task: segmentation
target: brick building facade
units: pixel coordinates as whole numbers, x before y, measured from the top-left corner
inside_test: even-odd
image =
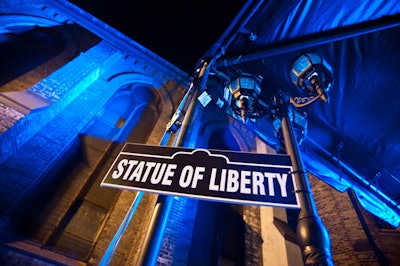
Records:
[[[153,53],[80,9],[65,1],[32,0],[28,1],[5,0],[0,3],[0,48],[2,73],[0,77],[0,179],[1,183],[0,220],[1,229],[0,262],[5,265],[136,265],[156,200],[157,194],[145,193],[116,245],[111,244],[138,192],[100,187],[100,183],[124,142],[132,142],[159,145],[168,123],[190,84],[190,76]],[[297,210],[274,209],[267,207],[234,205],[182,197],[174,197],[156,265],[299,265],[299,251],[294,231]],[[309,176],[319,212],[330,234],[334,265],[399,265],[400,233],[361,208],[351,191],[340,193],[315,177]],[[196,146],[257,152],[273,151],[238,121],[226,118],[222,109],[215,107],[212,114],[205,112],[199,116],[198,131]]]

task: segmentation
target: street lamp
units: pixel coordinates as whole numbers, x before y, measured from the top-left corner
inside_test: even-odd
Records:
[[[239,118],[246,124],[248,119],[257,119],[269,113],[275,118],[274,125],[281,133],[287,153],[291,158],[293,173],[297,186],[295,191],[298,195],[301,210],[297,222],[297,233],[302,252],[305,265],[333,265],[330,249],[330,242],[327,230],[322,223],[317,211],[307,176],[300,154],[290,117],[294,117],[292,107],[301,108],[309,105],[320,99],[328,103],[328,94],[332,81],[332,71],[330,67],[319,55],[310,53],[302,56],[294,62],[290,76],[293,83],[300,88],[307,95],[292,98],[289,94],[279,91],[273,96],[269,104],[264,103],[260,98],[261,89],[260,84],[261,80],[258,76],[243,74],[231,81],[225,89],[224,98],[230,105],[235,118]],[[208,72],[213,62],[208,63],[204,62],[199,72],[182,102],[169,124],[161,145],[165,145],[171,134],[178,131],[176,145],[182,145],[189,138],[185,133],[192,115],[195,102],[192,101],[194,97],[189,97],[192,93],[197,96],[197,91],[203,91],[207,82]],[[138,261],[138,265],[154,265],[161,245],[161,239],[172,201],[170,196],[161,196],[155,208],[151,222]],[[182,111],[184,107],[188,107],[188,111]]]
[[[262,79],[260,76],[256,76],[248,74],[242,74],[230,82],[225,89],[224,96],[225,100],[230,104],[234,115],[239,116],[244,124],[250,118],[259,118],[265,114],[265,106],[260,99],[261,87],[261,83]]]
[[[332,75],[333,72],[331,67],[320,55],[313,53],[309,53],[300,56],[293,64],[292,69],[290,73],[290,78],[292,83],[305,91],[309,95],[305,99],[310,99],[310,102],[307,101],[303,102],[305,98],[297,97],[292,100],[292,104],[297,107],[302,107],[308,105],[319,99],[323,100],[327,104],[329,101],[328,93],[331,87],[333,78]]]
[[[296,231],[303,255],[305,265],[333,265],[330,249],[330,241],[328,233],[320,218],[313,198],[311,189],[299,150],[290,118],[290,105],[299,108],[307,106],[320,99],[326,103],[329,103],[328,92],[332,83],[332,69],[327,62],[317,54],[309,53],[299,57],[293,64],[290,76],[291,82],[308,93],[306,96],[293,98],[283,92],[279,91],[273,98],[270,108],[275,112],[276,118],[280,119],[282,135],[287,153],[290,157],[292,162],[293,173],[297,186],[297,192],[301,209],[298,218]]]
[[[330,249],[330,242],[328,233],[319,216],[317,210],[312,194],[306,171],[303,164],[291,121],[289,117],[291,100],[286,93],[280,92],[274,96],[274,107],[276,111],[276,117],[280,120],[282,135],[287,153],[291,159],[293,172],[292,173],[295,179],[297,190],[294,192],[298,194],[300,208],[300,212],[297,221],[297,226],[296,231],[301,249],[303,254],[303,258],[305,265],[333,265]]]
[[[316,53],[309,53],[301,56],[294,62],[290,74],[291,82],[299,88],[302,95],[294,97],[283,91],[278,91],[272,98],[268,105],[262,104],[255,89],[249,89],[254,87],[247,84],[257,84],[257,78],[252,82],[248,80],[252,76],[245,76],[245,82],[240,82],[244,79],[242,75],[228,85],[231,96],[225,98],[231,105],[233,112],[241,115],[243,122],[247,121],[247,118],[257,118],[261,115],[269,113],[275,119],[273,123],[275,128],[279,134],[285,145],[286,153],[290,156],[293,170],[292,174],[296,180],[297,190],[294,192],[298,194],[300,208],[301,208],[297,222],[297,232],[298,240],[302,250],[305,265],[333,265],[330,249],[330,241],[328,233],[319,216],[317,210],[312,194],[306,171],[305,171],[295,135],[291,118],[296,117],[294,108],[301,108],[309,105],[320,99],[326,103],[329,103],[328,92],[332,84],[333,78],[332,69],[328,63]],[[243,97],[247,102],[240,102]],[[307,126],[304,122],[302,126]]]

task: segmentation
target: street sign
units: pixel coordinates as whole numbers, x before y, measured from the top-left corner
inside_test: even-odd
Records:
[[[286,155],[276,155],[202,149],[195,149],[145,145],[126,143],[113,163],[102,182],[101,186],[171,195],[192,197],[201,199],[243,204],[260,205],[289,208],[299,208],[295,181],[292,172],[290,157]]]

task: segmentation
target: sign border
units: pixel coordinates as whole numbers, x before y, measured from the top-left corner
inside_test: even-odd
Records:
[[[200,148],[186,148],[176,147],[160,146],[141,144],[132,143],[126,142],[113,162],[100,184],[101,187],[106,187],[130,190],[131,191],[141,191],[150,193],[174,196],[179,197],[183,196],[184,197],[193,198],[203,200],[223,202],[227,203],[275,207],[300,209],[299,201],[296,184],[294,175],[292,174],[293,170],[292,165],[278,165],[270,164],[252,163],[232,161],[224,153],[244,153],[248,154],[248,152],[242,152]],[[153,158],[167,159],[171,159],[178,154],[193,154],[199,151],[205,152],[210,156],[222,157],[226,160],[227,164],[240,165],[257,166],[279,168],[286,168],[290,170],[288,174],[290,175],[292,180],[296,202],[296,204],[284,203],[277,203],[260,201],[250,200],[243,200],[226,197],[208,196],[178,192],[174,192],[148,188],[144,188],[108,183],[105,181],[109,176],[114,167],[121,155],[129,155]],[[171,155],[154,155],[147,153],[143,153],[124,151],[124,149],[129,145],[150,147],[155,149],[160,148],[165,148],[176,149],[179,150]],[[265,155],[274,156],[275,154],[261,154],[259,155]],[[288,156],[286,155],[281,155],[277,154],[275,156]],[[258,153],[251,153],[256,155]],[[217,153],[212,153],[214,151]]]

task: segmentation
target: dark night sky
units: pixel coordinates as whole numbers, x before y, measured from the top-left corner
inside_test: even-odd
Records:
[[[224,32],[243,6],[245,2],[244,0],[163,0],[151,1],[141,0],[137,1],[119,0],[69,0],[73,3],[129,37],[177,66],[183,70],[191,74],[197,61]]]

